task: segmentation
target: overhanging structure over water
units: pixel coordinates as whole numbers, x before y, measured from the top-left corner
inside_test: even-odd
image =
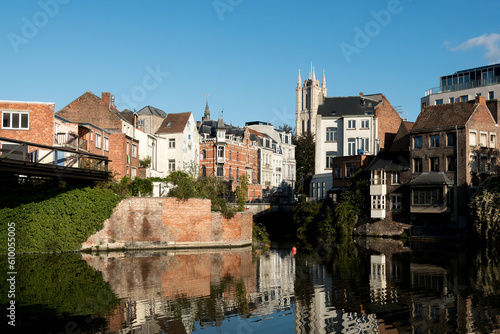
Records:
[[[28,176],[57,178],[61,180],[70,179],[74,180],[101,181],[109,179],[111,175],[107,168],[110,161],[106,156],[97,155],[69,148],[49,146],[23,141],[0,137],[1,148],[0,151],[0,172],[21,176]]]

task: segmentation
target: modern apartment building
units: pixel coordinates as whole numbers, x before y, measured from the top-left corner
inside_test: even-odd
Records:
[[[440,76],[439,86],[429,89],[425,92],[425,96],[421,98],[421,105],[422,109],[427,106],[444,104],[448,103],[463,102],[473,100],[477,96],[482,96],[487,100],[495,99],[500,97],[500,63],[486,66],[457,71],[453,74]]]

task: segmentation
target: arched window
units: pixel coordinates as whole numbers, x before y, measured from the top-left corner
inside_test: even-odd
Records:
[[[206,149],[203,149],[202,152],[202,158],[205,159],[206,159]]]
[[[202,176],[206,176],[206,166],[202,166],[201,169]]]

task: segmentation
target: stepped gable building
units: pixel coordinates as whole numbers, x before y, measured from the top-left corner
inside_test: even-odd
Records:
[[[411,157],[412,179],[409,183],[411,191],[411,211],[413,224],[418,225],[426,224],[434,228],[442,230],[467,227],[466,222],[468,203],[480,181],[492,173],[496,173],[498,162],[498,139],[499,133],[498,122],[491,113],[483,96],[479,96],[472,101],[429,106],[425,106],[422,110],[410,132],[411,146]]]
[[[235,191],[238,181],[242,175],[247,174],[249,182],[248,199],[251,200],[262,198],[262,190],[259,178],[259,142],[257,137],[246,128],[235,127],[224,122],[222,116],[215,120],[211,120],[207,102],[207,112],[199,124],[200,146],[200,172],[202,176],[214,175],[223,179],[229,183],[232,191]]]
[[[327,91],[325,75],[324,70],[322,79],[321,86],[316,78],[314,66],[308,78],[302,85],[300,71],[299,69],[296,91],[296,132],[297,136],[303,136],[307,133],[316,134],[316,117],[319,105],[321,105],[326,97]]]
[[[103,92],[100,98],[95,95],[92,92],[88,91],[57,112],[56,115],[62,118],[81,125],[85,126],[86,130],[82,130],[79,136],[89,144],[88,148],[91,153],[96,153],[107,156],[111,160],[109,164],[109,169],[114,172],[117,179],[121,179],[125,176],[134,177],[137,175],[137,171],[139,164],[139,142],[135,137],[135,126],[124,118],[114,105],[111,93],[107,92]]]
[[[500,97],[500,64],[494,64],[485,66],[458,71],[453,74],[441,76],[439,82],[440,86],[429,89],[425,92],[425,96],[421,98],[421,103],[422,109],[427,106],[432,105],[436,105],[474,100],[475,96],[482,96],[487,100],[491,100]]]

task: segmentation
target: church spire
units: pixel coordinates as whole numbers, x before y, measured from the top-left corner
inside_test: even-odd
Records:
[[[210,111],[208,103],[208,98],[209,94],[206,94],[207,99],[206,101],[206,105],[204,113],[204,120],[210,120]]]
[[[323,70],[322,80],[322,84],[321,85],[323,88],[326,87],[325,71]]]
[[[297,87],[301,87],[301,77],[300,70],[299,68],[298,75]]]

